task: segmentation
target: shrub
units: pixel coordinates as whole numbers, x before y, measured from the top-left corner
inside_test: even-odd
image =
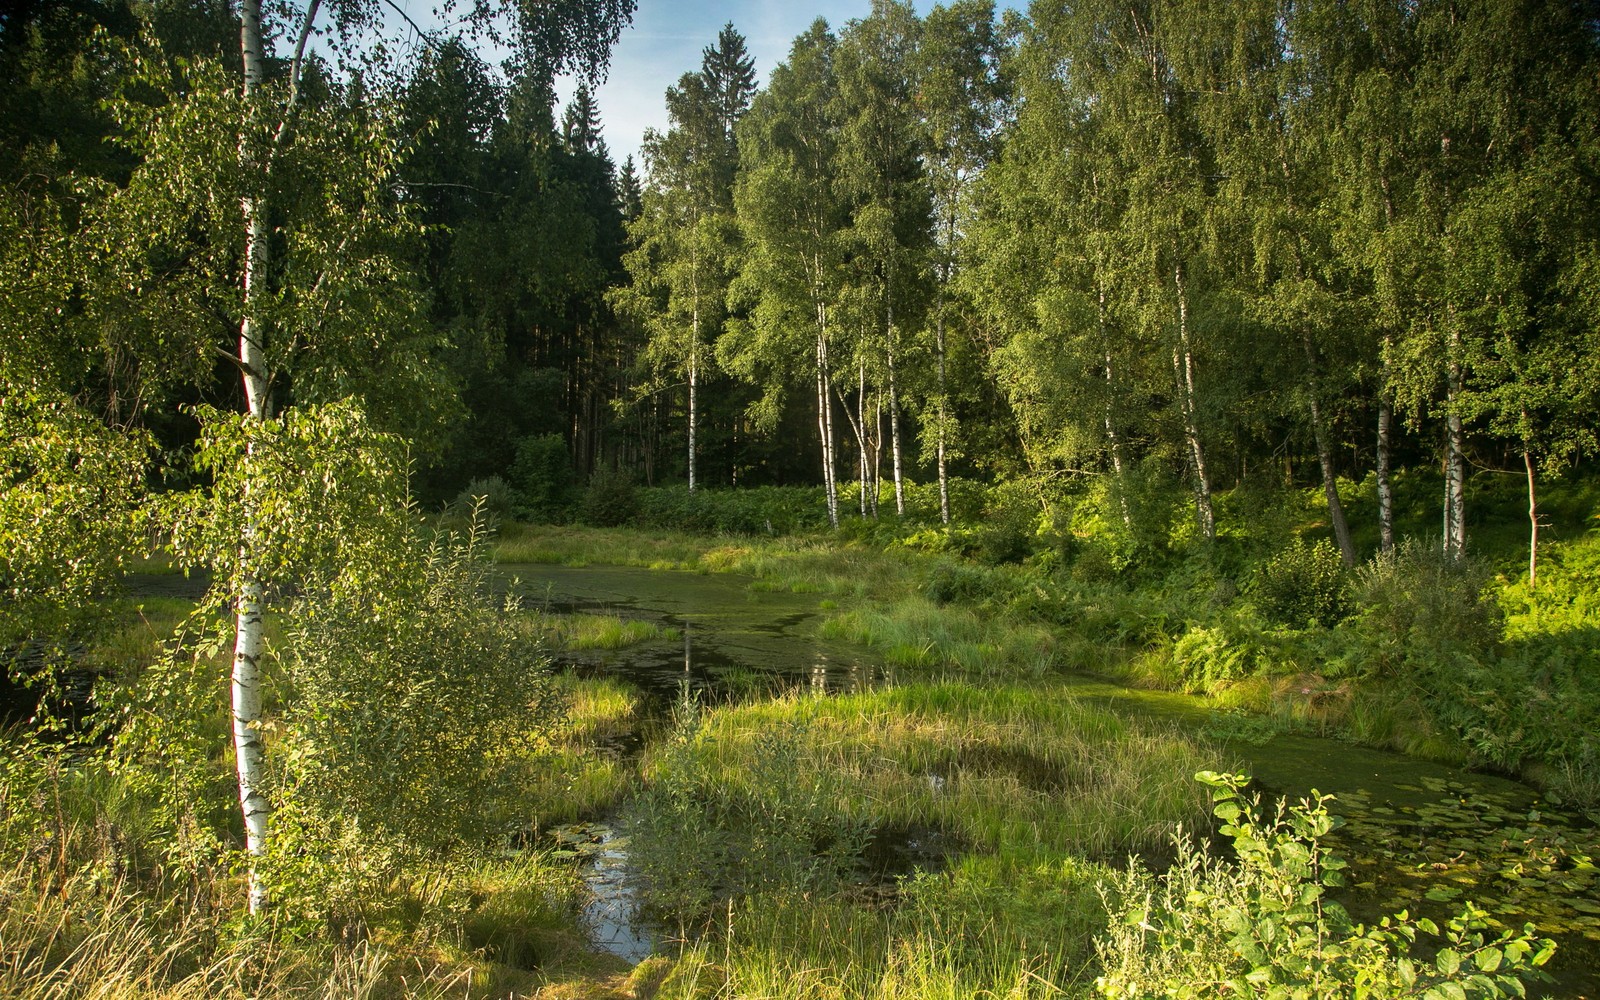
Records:
[[[471,480],[448,506],[447,513],[464,522],[476,508],[496,521],[511,518],[517,505],[517,497],[509,484],[499,476]]]
[[[936,604],[943,605],[958,602],[979,604],[995,596],[1004,589],[1002,583],[995,578],[994,571],[958,562],[938,562],[929,574],[925,589],[926,596]]]
[[[1095,982],[1101,995],[1112,998],[1241,996],[1266,998],[1397,997],[1453,998],[1523,996],[1523,980],[1548,979],[1541,969],[1555,950],[1553,941],[1536,939],[1533,926],[1488,937],[1483,912],[1471,904],[1442,931],[1428,918],[1413,918],[1403,911],[1370,928],[1356,923],[1326,891],[1343,883],[1344,862],[1328,853],[1321,842],[1339,823],[1326,809],[1331,797],[1317,794],[1266,819],[1257,798],[1247,799],[1241,794],[1247,778],[1202,771],[1196,778],[1211,787],[1215,812],[1239,859],[1236,865],[1220,861],[1179,834],[1176,862],[1159,877],[1132,866],[1103,894],[1111,925],[1095,945],[1105,971]],[[1441,939],[1430,959],[1412,955],[1418,932]]]
[[[783,534],[826,527],[828,522],[821,489],[816,487],[779,487],[771,486],[731,490],[699,488],[691,492],[684,485],[637,489],[639,509],[638,520],[641,526],[703,534],[735,534],[758,535]]]
[[[1489,576],[1481,564],[1468,560],[1450,563],[1437,550],[1409,538],[1389,554],[1379,556],[1357,573],[1355,626],[1367,648],[1372,669],[1428,684],[1427,674],[1446,680],[1457,677],[1463,669],[1486,662],[1498,645],[1503,620],[1498,605],[1483,594]]]
[[[968,531],[968,554],[988,565],[1020,562],[1030,554],[1040,514],[1040,506],[1035,490],[1035,484],[1019,481],[1008,481],[996,485],[991,492],[978,526]]]
[[[714,900],[768,891],[803,892],[837,887],[852,871],[870,833],[864,822],[838,813],[844,797],[844,779],[831,771],[806,771],[800,781],[806,745],[806,731],[793,728],[767,733],[755,743],[741,768],[744,780],[737,784],[715,779],[706,761],[710,736],[703,728],[698,704],[686,696],[678,705],[675,730],[662,754],[651,764],[645,788],[635,800],[628,820],[647,901],[682,922],[700,916]]]
[[[272,877],[283,900],[317,907],[360,902],[364,893],[407,862],[436,860],[480,847],[524,820],[518,803],[526,764],[557,717],[559,701],[541,653],[515,625],[514,609],[487,599],[486,536],[477,517],[465,536],[439,535],[422,551],[402,554],[388,570],[310,583],[286,611],[281,665],[287,688],[272,757],[277,778]]]
[[[559,435],[549,434],[525,437],[518,443],[515,458],[508,476],[519,497],[519,515],[538,521],[561,520],[570,505],[573,482],[573,471],[565,440]]]
[[[1296,628],[1333,625],[1346,616],[1349,590],[1347,574],[1333,543],[1323,538],[1311,546],[1298,539],[1263,564],[1256,573],[1251,589],[1258,607],[1267,619]]]
[[[639,513],[639,502],[631,477],[626,473],[618,470],[598,469],[591,476],[582,499],[580,517],[587,524],[600,527],[616,527],[632,521]]]

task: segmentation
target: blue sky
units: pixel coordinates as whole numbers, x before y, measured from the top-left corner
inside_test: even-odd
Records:
[[[645,128],[665,128],[664,92],[684,73],[700,68],[702,48],[712,43],[721,27],[729,21],[744,35],[762,85],[772,67],[786,58],[793,40],[820,15],[835,29],[870,12],[870,0],[757,0],[748,3],[725,0],[638,0],[638,10],[613,51],[608,78],[597,92],[605,140],[617,164],[632,153],[643,169],[638,150]],[[394,0],[394,4],[425,29],[440,24],[431,12],[438,0]],[[385,17],[391,37],[408,33],[392,12]],[[562,102],[569,98],[576,83],[568,79],[558,88]],[[916,0],[916,10],[925,13],[935,0]]]
[[[597,91],[605,141],[619,166],[626,154],[636,154],[645,128],[665,128],[664,92],[684,73],[700,68],[702,49],[713,42],[722,25],[730,21],[745,37],[762,85],[773,66],[786,58],[793,40],[820,15],[835,29],[870,12],[870,0],[759,0],[750,3],[727,0],[639,0],[639,9],[612,54],[611,67],[606,83]],[[932,6],[930,0],[919,0],[915,7],[923,13]],[[563,100],[572,88],[570,80],[562,93]]]

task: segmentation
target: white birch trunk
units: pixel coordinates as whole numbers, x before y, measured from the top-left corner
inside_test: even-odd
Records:
[[[881,392],[874,397],[874,418],[871,435],[872,457],[872,492],[871,507],[874,520],[878,517],[881,503],[883,430],[882,423],[882,396]]]
[[[1391,442],[1393,411],[1389,381],[1389,359],[1393,344],[1393,333],[1385,331],[1381,345],[1378,414],[1376,469],[1380,552],[1386,554],[1393,551],[1395,545],[1391,472]],[[1386,226],[1393,227],[1395,211],[1387,177],[1382,177],[1381,182],[1383,192]]]
[[[1130,506],[1128,501],[1121,439],[1116,429],[1113,413],[1115,386],[1115,374],[1106,323],[1106,300],[1104,288],[1097,283],[1097,320],[1101,338],[1106,391],[1103,417],[1113,471],[1120,513],[1126,529],[1131,530],[1133,526]]]
[[[939,304],[935,326],[936,344],[937,390],[937,433],[936,450],[941,524],[948,526],[950,521],[946,445],[947,432],[946,391],[946,373],[943,304],[941,289],[941,300]]]
[[[893,473],[896,497],[896,514],[902,519],[905,515],[904,489],[903,485],[901,441],[894,352],[891,346],[888,358],[889,408]]]
[[[1393,412],[1385,386],[1379,399],[1377,437],[1376,470],[1380,552],[1387,553],[1393,551],[1395,545],[1393,511],[1393,492],[1391,482],[1391,429]]]
[[[1209,540],[1215,540],[1215,518],[1208,472],[1198,425],[1193,359],[1188,324],[1188,304],[1185,284],[1181,266],[1175,266],[1174,272],[1178,301],[1178,340],[1173,352],[1173,364],[1178,383],[1185,436],[1188,444],[1196,482],[1197,522],[1203,537]]]
[[[249,913],[257,914],[268,904],[257,861],[268,851],[271,804],[265,793],[265,760],[262,741],[261,655],[263,647],[265,601],[253,550],[258,530],[255,492],[246,469],[237,591],[234,599],[235,639],[230,682],[230,710],[239,799],[246,835],[246,848],[251,860],[248,894]],[[264,335],[255,313],[264,290],[267,261],[266,209],[259,191],[245,195],[240,204],[245,236],[242,283],[242,313],[238,349],[247,407],[247,420],[258,425],[271,417]],[[264,178],[267,169],[252,146],[257,125],[255,105],[264,77],[264,47],[259,0],[245,0],[241,6],[241,46],[245,115],[239,154],[244,174]],[[250,462],[255,449],[249,445],[244,460]],[[307,29],[316,6],[307,13]]]
[[[892,300],[892,260],[886,270],[885,309],[887,347],[886,353],[888,379],[891,446],[897,517],[904,518],[905,512],[896,370],[896,332],[894,324]]]
[[[869,446],[864,417],[865,384],[864,363],[858,363],[858,395],[854,413],[844,392],[836,386],[834,388],[858,446],[858,483],[860,488],[859,509],[860,516],[865,518],[868,512],[867,489],[869,470],[868,450]]]
[[[696,486],[696,460],[698,351],[700,344],[700,307],[698,293],[698,234],[692,231],[693,248],[691,258],[691,293],[692,297],[691,338],[688,354],[688,489],[692,494]]]
[[[1462,388],[1462,369],[1460,359],[1460,336],[1452,321],[1451,351],[1447,374],[1446,447],[1444,531],[1443,549],[1446,559],[1453,562],[1461,559],[1465,553],[1464,504],[1465,461],[1464,450],[1464,428],[1458,405],[1458,398]]]
[[[819,301],[816,305],[817,323],[816,349],[819,433],[821,437],[825,494],[830,524],[835,529],[839,524],[838,496],[835,469],[834,442],[830,403],[831,383],[829,376],[826,330],[826,305]]]
[[[1539,531],[1538,508],[1536,494],[1535,465],[1528,442],[1524,438],[1523,455],[1527,480],[1528,502],[1528,514],[1530,526],[1528,567],[1530,588],[1536,584]]]

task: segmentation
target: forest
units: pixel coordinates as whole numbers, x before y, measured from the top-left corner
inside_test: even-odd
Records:
[[[1589,996],[1600,990],[1600,329],[1600,7],[1591,0],[1038,0],[1025,9],[875,0],[843,25],[815,20],[776,67],[757,66],[738,24],[727,23],[663,93],[667,123],[617,163],[596,93],[637,0],[460,0],[435,29],[381,0],[71,0],[0,8],[0,995],[23,997],[1402,997]],[[600,940],[595,907],[620,891],[626,903],[626,948]]]

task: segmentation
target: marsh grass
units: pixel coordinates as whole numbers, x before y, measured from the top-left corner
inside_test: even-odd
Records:
[[[840,790],[836,809],[842,820],[898,829],[929,828],[944,831],[971,850],[1021,862],[1070,857],[1113,858],[1130,851],[1160,851],[1173,824],[1203,822],[1206,802],[1187,777],[1213,759],[1205,746],[1171,729],[1133,723],[1080,702],[1056,687],[987,686],[952,682],[908,685],[827,698],[796,696],[711,710],[684,755],[673,759],[673,767],[691,769],[693,781],[742,791],[758,800],[773,791],[751,786],[748,764],[761,740],[776,732],[798,734],[794,781],[804,786],[826,780]],[[662,780],[661,757],[647,753],[642,770],[643,781]]]
[[[550,978],[616,972],[615,963],[590,953],[574,919],[583,888],[571,866],[535,854],[477,859],[407,871],[353,909],[309,920],[291,908],[276,910],[265,920],[241,921],[245,885],[223,865],[189,869],[170,865],[162,842],[170,833],[141,825],[140,791],[95,762],[58,759],[33,796],[47,806],[34,817],[32,837],[7,839],[8,864],[0,873],[0,996],[22,1000],[209,1000],[213,998],[485,999],[531,993]]]
[[[529,763],[530,779],[523,801],[530,825],[543,829],[559,824],[594,819],[613,810],[634,786],[633,767],[618,750],[634,737],[640,725],[638,693],[621,682],[604,678],[581,678],[570,671],[557,676],[557,692],[565,706],[564,722]]]
[[[760,814],[788,815],[792,788],[774,788],[752,764],[777,732],[785,735],[791,787],[822,791],[839,830],[937,831],[954,849],[944,863],[900,878],[885,892],[870,881],[758,892],[715,901],[715,887],[741,883],[739,873],[706,871],[707,891],[696,897],[707,933],[686,949],[663,984],[661,997],[757,996],[778,998],[1048,996],[1083,990],[1092,978],[1092,940],[1105,926],[1096,886],[1111,871],[1104,864],[1131,851],[1160,856],[1169,851],[1173,825],[1202,826],[1207,802],[1189,776],[1213,757],[1196,741],[1160,727],[1132,724],[1042,685],[978,686],[953,680],[820,699],[797,696],[709,710],[676,750],[652,749],[644,761],[643,780],[761,803]],[[738,831],[722,830],[711,836],[738,839]],[[636,833],[635,850],[650,849]]]
[[[1043,673],[1052,666],[1058,641],[1050,629],[1036,623],[1021,622],[1006,616],[986,616],[973,607],[942,606],[924,597],[909,597],[888,606],[875,606],[844,611],[825,621],[819,631],[824,637],[860,643],[879,652],[889,664],[913,668],[951,668],[972,673]]]
[[[665,1000],[690,1000],[726,996],[766,997],[775,1000],[845,1000],[849,998],[920,998],[954,1000],[983,996],[1030,998],[1059,997],[1081,977],[1083,949],[1102,922],[1092,888],[1082,879],[1049,879],[1046,884],[1056,895],[1052,915],[1058,918],[1049,937],[1024,940],[1010,933],[1016,908],[996,919],[982,912],[962,912],[954,900],[911,900],[892,908],[867,908],[843,899],[758,898],[730,910],[719,930],[684,950],[663,983],[659,996]],[[923,897],[974,890],[998,900],[1008,885],[962,886],[952,879],[939,879],[939,889],[917,886]]]
[[[675,640],[682,637],[678,629],[647,621],[613,616],[582,613],[569,615],[539,615],[539,623],[548,638],[552,648],[570,651],[601,650],[617,650],[655,640]]]

